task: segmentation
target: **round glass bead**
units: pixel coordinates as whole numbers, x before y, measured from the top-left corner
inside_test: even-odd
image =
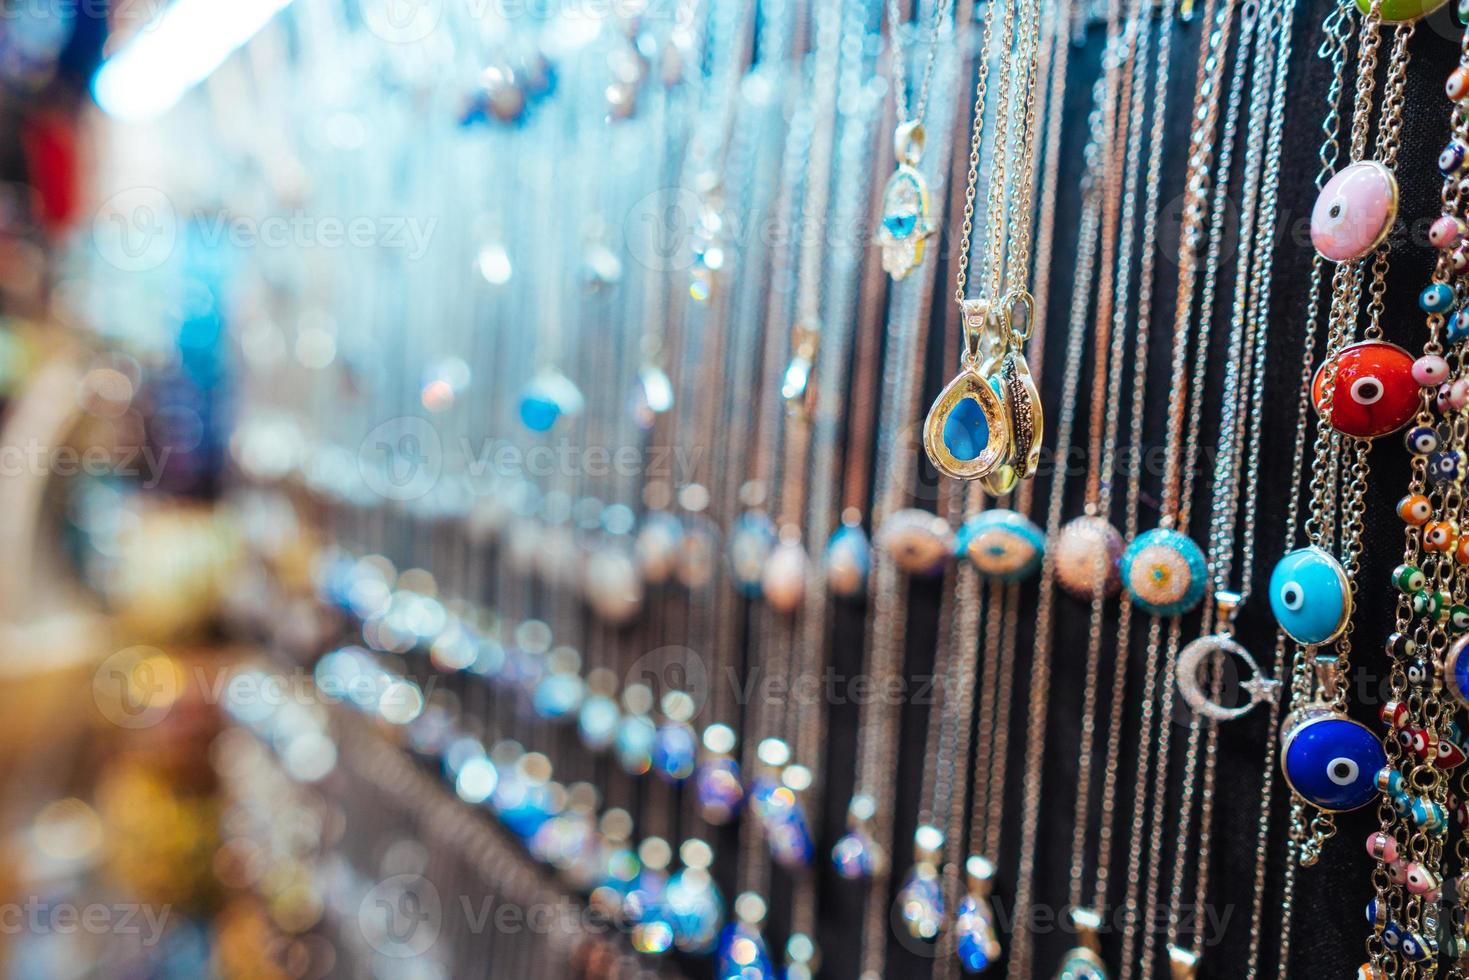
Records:
[[[1313,245],[1322,257],[1335,262],[1353,261],[1371,252],[1386,238],[1396,217],[1398,205],[1398,189],[1394,174],[1381,164],[1370,160],[1351,164],[1332,177],[1322,189],[1313,208],[1310,224]]]
[[[1452,521],[1431,521],[1423,526],[1422,537],[1422,546],[1427,552],[1442,553],[1452,550],[1457,541],[1457,529]]]
[[[1441,172],[1446,176],[1452,176],[1459,173],[1465,166],[1466,158],[1469,158],[1469,147],[1463,140],[1455,139],[1449,142],[1442,151],[1438,159],[1438,165]]]
[[[1445,338],[1449,344],[1456,344],[1469,336],[1469,311],[1460,310],[1449,317],[1445,326]],[[1455,256],[1465,255],[1466,259],[1469,259],[1469,255],[1460,250],[1456,250]],[[1465,262],[1466,267],[1464,271],[1469,271],[1469,262]]]
[[[1125,542],[1120,533],[1103,517],[1086,516],[1072,520],[1062,527],[1055,544],[1055,566],[1058,583],[1071,595],[1090,600],[1097,591],[1109,596],[1116,593],[1121,584],[1118,561],[1125,548]]]
[[[1020,581],[1030,576],[1038,569],[1042,559],[1045,542],[1044,533],[1023,515],[1007,509],[993,508],[981,512],[968,519],[956,533],[955,546],[958,557],[968,559],[982,575],[1006,582]]]
[[[1444,382],[1448,377],[1450,369],[1448,363],[1443,357],[1429,354],[1421,357],[1414,361],[1411,371],[1414,379],[1421,386],[1426,387],[1435,386]]]
[[[1397,506],[1397,514],[1405,523],[1415,526],[1420,526],[1429,521],[1432,516],[1432,507],[1429,498],[1422,494],[1408,494],[1400,500]]]
[[[1464,240],[1465,230],[1464,221],[1452,215],[1442,215],[1431,224],[1428,234],[1429,242],[1433,247],[1444,250],[1455,248]]]
[[[1379,6],[1379,14],[1382,21],[1388,23],[1401,23],[1416,20],[1430,14],[1444,5],[1448,0],[1384,0]],[[1357,7],[1364,14],[1369,12],[1372,5],[1370,0],[1356,0]]]
[[[1451,72],[1445,82],[1445,92],[1450,100],[1459,101],[1469,97],[1469,69],[1464,66],[1458,66]]]
[[[1330,405],[1330,424],[1336,431],[1360,438],[1373,438],[1393,432],[1409,423],[1421,407],[1421,387],[1412,378],[1413,356],[1399,346],[1382,341],[1365,341],[1345,347],[1333,360],[1323,363],[1318,369],[1313,380],[1313,399],[1319,413],[1325,407],[1327,375],[1331,373],[1332,393]]]
[[[1394,570],[1392,578],[1393,583],[1400,592],[1411,595],[1425,588],[1427,581],[1426,577],[1420,569],[1413,565],[1401,564]]]
[[[1300,643],[1311,645],[1329,642],[1344,630],[1352,612],[1351,590],[1345,572],[1334,557],[1318,547],[1306,547],[1286,554],[1276,566],[1271,575],[1269,596],[1272,612],[1283,630]]]
[[[1426,455],[1437,450],[1440,444],[1440,440],[1436,429],[1431,426],[1415,426],[1405,434],[1405,445],[1409,452],[1419,455]]]
[[[1370,803],[1377,795],[1376,775],[1386,764],[1385,752],[1378,736],[1364,725],[1328,709],[1305,712],[1291,721],[1282,739],[1282,768],[1287,782],[1296,793],[1318,808],[1330,812],[1353,810]]]
[[[1445,283],[1431,283],[1420,292],[1419,300],[1420,306],[1427,313],[1440,313],[1446,311],[1452,306],[1454,299],[1454,290]]]

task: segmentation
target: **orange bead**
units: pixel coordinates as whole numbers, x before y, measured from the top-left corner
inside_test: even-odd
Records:
[[[1469,96],[1469,69],[1464,66],[1460,66],[1450,73],[1445,84],[1445,92],[1451,100],[1458,101]]]
[[[1432,521],[1424,525],[1422,539],[1422,549],[1432,552],[1443,553],[1453,549],[1458,539],[1457,530],[1453,522],[1449,521]]]
[[[1422,494],[1409,494],[1400,500],[1397,506],[1397,514],[1404,522],[1414,526],[1424,525],[1432,516],[1432,508],[1428,497]]]
[[[1454,554],[1455,560],[1461,564],[1469,564],[1469,537],[1464,537],[1459,540],[1455,549]]]

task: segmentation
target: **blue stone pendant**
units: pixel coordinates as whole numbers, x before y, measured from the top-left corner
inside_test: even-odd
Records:
[[[943,833],[931,825],[921,825],[915,833],[915,862],[902,883],[897,896],[897,905],[903,922],[913,938],[928,941],[934,940],[943,926],[946,912],[942,884],[938,869],[942,859]]]
[[[804,806],[796,790],[808,782],[809,772],[800,766],[788,765],[789,749],[779,739],[767,739],[762,742],[757,753],[762,763],[762,770],[752,783],[749,793],[750,805],[761,823],[772,858],[778,864],[792,870],[808,869],[814,856],[814,842],[806,816]]]
[[[1186,535],[1172,529],[1158,528],[1138,536],[1122,555],[1121,564],[1122,579],[1135,601],[1151,614],[1162,616],[1173,616],[1188,612],[1198,604],[1205,591],[1206,561],[1200,548]]]
[[[894,138],[898,166],[884,189],[881,217],[876,239],[882,250],[882,267],[895,281],[905,278],[923,263],[927,238],[935,231],[930,218],[929,191],[925,180],[916,168],[924,146],[924,129],[918,122],[905,122],[897,128]]]
[[[1378,796],[1377,774],[1387,763],[1385,752],[1378,736],[1364,725],[1319,702],[1296,711],[1286,718],[1282,734],[1281,762],[1284,778],[1293,791],[1317,808],[1329,812],[1343,812],[1365,806]]]
[[[765,912],[765,901],[753,893],[747,892],[740,895],[735,902],[736,921],[725,927],[719,942],[714,973],[715,980],[773,980],[777,975],[760,931]]]
[[[731,532],[729,546],[729,556],[737,591],[749,598],[757,598],[761,595],[765,566],[778,541],[775,528],[769,517],[761,511],[754,510],[746,512],[737,518]]]
[[[717,723],[706,727],[702,739],[705,752],[696,772],[695,788],[701,814],[708,823],[718,826],[729,822],[738,812],[744,800],[744,791],[739,764],[733,756],[737,736],[729,726]]]
[[[983,576],[1005,582],[1018,582],[1031,577],[1039,567],[1044,553],[1045,539],[1043,532],[1031,521],[1017,512],[1006,509],[989,509],[969,518],[956,534],[955,549],[957,557],[968,559]]]
[[[995,386],[981,374],[976,366],[967,365],[940,393],[930,409],[923,428],[924,447],[930,460],[941,473],[956,479],[980,479],[996,471],[1006,461],[1011,439],[1005,404]]]
[[[1271,609],[1281,628],[1296,641],[1309,646],[1327,643],[1339,636],[1350,620],[1353,605],[1350,586],[1345,572],[1335,558],[1320,548],[1312,546],[1293,551],[1283,557],[1272,572],[1269,590]]]
[[[1002,953],[994,922],[994,914],[989,901],[995,870],[992,862],[979,855],[973,855],[967,860],[968,892],[958,907],[955,921],[956,941],[956,952],[965,971],[974,974],[983,972],[995,963]]]
[[[870,877],[886,867],[884,855],[871,833],[871,823],[876,811],[875,801],[868,794],[858,794],[851,799],[848,810],[848,829],[833,847],[831,856],[834,868],[840,876],[849,880],[858,880]]]
[[[838,528],[829,540],[826,551],[826,578],[828,587],[832,594],[844,598],[856,598],[865,594],[871,563],[871,547],[866,534],[859,523],[851,523]]]

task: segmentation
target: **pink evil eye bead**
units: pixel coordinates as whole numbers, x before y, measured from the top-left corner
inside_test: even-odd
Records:
[[[1447,383],[1440,385],[1435,395],[1434,404],[1439,413],[1444,413],[1450,410],[1451,406],[1450,399],[1452,392],[1452,386]]]
[[[1411,369],[1412,377],[1420,386],[1427,387],[1440,385],[1447,380],[1449,372],[1448,362],[1442,357],[1435,355],[1424,355],[1414,362]]]
[[[1453,250],[1450,256],[1450,264],[1453,272],[1457,275],[1461,275],[1469,271],[1469,248],[1466,248],[1465,244],[1461,243]]]
[[[1322,189],[1313,208],[1310,225],[1313,245],[1324,258],[1338,262],[1352,261],[1367,255],[1386,238],[1396,218],[1398,202],[1398,189],[1393,173],[1377,161],[1361,161],[1350,165],[1335,175]]]
[[[1434,247],[1440,249],[1453,249],[1463,241],[1465,236],[1465,226],[1463,220],[1451,215],[1444,215],[1434,221],[1430,227],[1428,234],[1429,243]]]
[[[1454,410],[1460,410],[1469,405],[1469,379],[1460,378],[1450,385],[1447,400],[1450,408]]]

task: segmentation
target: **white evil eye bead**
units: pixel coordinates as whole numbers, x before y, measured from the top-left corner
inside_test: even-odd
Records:
[[[1345,572],[1332,556],[1320,548],[1306,547],[1292,552],[1283,557],[1273,570],[1270,582],[1271,609],[1282,629],[1296,641],[1308,645],[1327,643],[1342,632],[1350,618],[1352,608],[1350,588]]]
[[[927,576],[934,575],[942,570],[952,550],[952,534],[948,523],[941,517],[920,509],[906,509],[892,514],[883,524],[878,537],[879,546],[888,552],[899,567],[910,575]]]
[[[1405,444],[1409,452],[1421,455],[1426,455],[1438,449],[1440,441],[1436,430],[1430,426],[1416,426],[1408,431],[1405,436]]]
[[[1451,215],[1442,215],[1431,224],[1428,234],[1429,243],[1434,247],[1442,250],[1453,249],[1464,240],[1465,228],[1463,221],[1455,216]]]
[[[1455,139],[1445,146],[1438,159],[1438,165],[1441,172],[1446,176],[1451,176],[1459,172],[1464,166],[1466,158],[1469,154],[1469,149],[1463,141]]]
[[[1378,796],[1377,774],[1387,763],[1381,740],[1366,726],[1330,710],[1304,713],[1292,720],[1284,736],[1281,755],[1283,772],[1290,786],[1309,803],[1329,812],[1353,810],[1369,803]]]
[[[1411,594],[1421,591],[1426,585],[1426,575],[1418,568],[1409,564],[1398,565],[1394,572],[1392,578],[1393,583],[1398,590],[1405,594]]]
[[[1429,387],[1441,384],[1448,379],[1450,369],[1448,363],[1443,357],[1436,355],[1424,355],[1413,362],[1411,370],[1412,377],[1420,386]]]
[[[1419,299],[1421,309],[1428,313],[1443,313],[1453,305],[1454,295],[1453,288],[1444,283],[1431,283],[1421,291]]]

